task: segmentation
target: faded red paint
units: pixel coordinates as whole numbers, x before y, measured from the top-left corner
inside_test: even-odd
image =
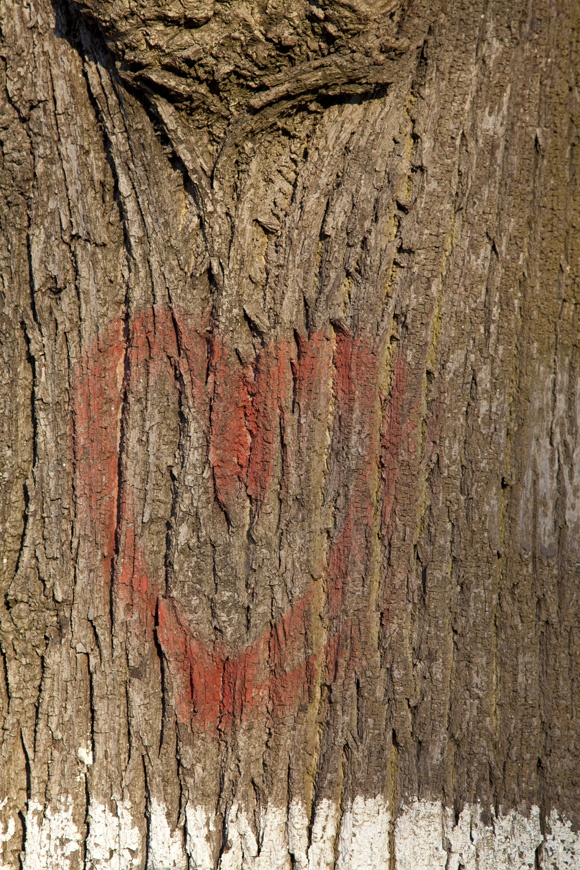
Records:
[[[158,635],[160,644],[166,657],[173,684],[176,712],[180,721],[214,726],[219,722],[221,701],[223,688],[223,660],[219,653],[212,652],[208,647],[195,639],[176,610],[174,601],[160,596],[158,604]]]
[[[299,411],[299,426],[305,431],[307,419],[313,414],[320,413],[320,395],[330,380],[331,372],[333,344],[323,332],[315,332],[308,337],[297,336],[296,340],[298,353],[297,358],[292,364],[295,380],[295,398]]]
[[[133,523],[120,524],[126,530],[122,544],[120,563],[117,567],[115,591],[116,602],[119,609],[119,615],[123,620],[134,624],[137,630],[151,633],[154,629],[157,604],[157,592],[150,580],[146,562],[142,548],[137,543]]]
[[[248,495],[259,504],[261,503],[271,484],[274,471],[274,463],[280,440],[281,415],[286,404],[291,376],[291,350],[289,341],[281,341],[275,345],[267,348],[258,356],[252,402],[252,415],[250,421],[251,451],[248,469],[247,484]]]
[[[288,393],[291,376],[291,352],[289,342],[283,341],[264,349],[251,365],[243,366],[234,350],[226,346],[222,338],[216,337],[213,341],[211,366],[213,387],[210,446],[210,461],[214,474],[217,497],[228,514],[232,512],[238,499],[246,493],[259,506],[269,489],[274,473],[274,462],[279,448],[281,419]]]
[[[94,542],[101,552],[103,563],[101,567],[105,576],[110,577],[115,547],[115,536],[117,524],[117,483],[118,441],[123,372],[124,343],[122,321],[116,320],[109,328],[106,333],[84,357],[73,379],[73,445],[75,461],[75,493],[78,516],[84,519],[80,531],[86,540]]]
[[[306,596],[255,641],[233,655],[228,653],[219,645],[201,644],[192,634],[185,620],[179,614],[173,601],[162,596],[158,602],[158,637],[167,659],[174,686],[177,713],[180,720],[202,730],[214,729],[229,730],[248,716],[270,708],[278,716],[294,709],[306,690],[308,663],[296,644],[296,639],[308,631],[307,614],[310,596]]]
[[[229,729],[255,714],[288,715],[310,699],[315,671],[325,663],[331,681],[338,678],[359,648],[354,617],[344,618],[345,596],[361,593],[372,556],[374,492],[378,478],[379,436],[379,354],[370,339],[343,333],[297,337],[295,343],[284,340],[265,348],[251,364],[244,365],[223,337],[188,328],[184,318],[161,308],[142,312],[129,326],[126,336],[121,321],[113,321],[105,340],[85,354],[75,376],[75,450],[79,521],[99,540],[104,556],[103,579],[108,582],[117,548],[114,589],[118,612],[128,626],[150,637],[155,630],[168,665],[178,719],[198,729]],[[208,433],[208,458],[213,470],[217,498],[226,512],[234,511],[240,498],[250,498],[258,507],[273,484],[276,458],[282,448],[286,463],[297,455],[306,463],[312,439],[317,437],[321,404],[330,403],[330,389],[335,393],[335,443],[346,473],[340,475],[338,525],[328,559],[330,635],[327,645],[316,654],[312,651],[313,589],[242,650],[232,651],[194,635],[186,619],[150,572],[140,543],[131,492],[118,480],[120,423],[125,358],[135,382],[169,372],[182,379],[188,398]],[[296,454],[290,454],[292,414],[296,417]],[[383,454],[391,442],[383,440]],[[393,399],[393,417],[399,413]],[[393,445],[400,440],[395,430]]]
[[[346,584],[360,586],[364,581],[370,555],[370,538],[373,527],[373,499],[374,481],[377,474],[380,408],[378,391],[379,371],[379,355],[368,337],[338,333],[333,363],[336,373],[335,387],[337,406],[337,438],[339,449],[346,453],[344,461],[348,469],[344,482],[346,508],[329,557],[330,598],[329,602],[331,615],[338,615],[342,608]]]
[[[316,475],[321,473],[320,454],[325,433],[320,428],[325,426],[329,416],[332,398],[332,358],[334,343],[329,335],[318,331],[307,337],[297,335],[295,342],[296,351],[290,361],[293,383],[292,402],[289,395],[282,418],[283,452],[286,474],[289,486],[295,482],[298,476],[302,476],[306,494],[312,485],[316,486]]]
[[[251,445],[250,427],[253,414],[251,393],[253,374],[250,366],[243,366],[234,349],[226,345],[221,336],[214,336],[212,341],[211,364],[212,409],[211,414],[211,434],[209,458],[214,475],[217,498],[226,512],[231,513],[234,509],[236,501],[245,488]]]
[[[128,347],[125,340],[125,325],[121,318],[114,319],[104,334],[83,356],[73,375],[73,440],[75,460],[75,491],[84,534],[96,537],[109,564],[103,569],[107,577],[110,573],[110,562],[114,555],[116,530],[118,525],[117,504],[119,493],[118,470],[121,408],[123,392],[124,362],[128,360],[132,368],[142,372],[149,366],[151,376],[155,377],[163,365],[174,365],[179,358],[173,317],[164,309],[149,309],[138,316],[129,326]],[[204,351],[207,339],[192,333],[187,335],[185,363],[193,394],[199,395],[199,371],[205,369]],[[126,508],[127,494],[122,495],[122,503]]]

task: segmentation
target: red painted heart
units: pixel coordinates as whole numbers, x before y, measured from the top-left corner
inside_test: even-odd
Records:
[[[101,554],[100,577],[106,585],[113,579],[117,610],[129,626],[152,637],[155,630],[172,678],[175,709],[180,721],[202,729],[226,729],[262,709],[281,717],[309,700],[316,669],[325,668],[332,683],[361,652],[360,630],[366,614],[346,617],[343,611],[347,591],[362,586],[377,539],[377,524],[389,522],[400,447],[416,429],[404,404],[405,370],[398,355],[389,401],[381,408],[379,352],[368,338],[333,331],[271,343],[246,366],[221,336],[190,329],[186,318],[162,308],[140,313],[127,328],[118,318],[83,356],[74,373],[74,441],[77,518],[84,534],[96,542]],[[267,627],[254,643],[233,651],[195,636],[186,616],[153,575],[138,537],[133,494],[118,477],[125,360],[129,352],[131,371],[147,373],[150,383],[165,369],[180,377],[208,435],[208,459],[213,472],[216,499],[226,513],[234,513],[240,499],[249,499],[257,511],[273,484],[277,451],[283,450],[286,474],[314,448],[322,405],[334,403],[334,431],[345,457],[343,479],[337,483],[343,503],[326,562],[327,602],[323,605],[316,583],[274,624]],[[318,648],[305,653],[311,625],[321,606],[325,605],[330,631]],[[380,458],[383,466],[382,520],[376,509]]]

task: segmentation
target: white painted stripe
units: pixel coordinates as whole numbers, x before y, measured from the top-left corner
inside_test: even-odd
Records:
[[[341,823],[336,870],[389,870],[389,839],[390,815],[384,800],[380,797],[369,799],[357,796],[350,808],[344,813]]]
[[[536,850],[542,842],[539,808],[534,807],[528,817],[513,811],[498,817],[492,815],[490,825],[484,825],[481,820],[481,809],[478,805],[464,808],[456,824],[450,811],[446,811],[445,835],[449,842],[450,860],[447,870],[458,870],[461,866],[467,870],[478,870],[483,867],[492,870],[522,870],[536,867]]]
[[[142,865],[141,832],[133,823],[130,804],[126,802],[111,803],[116,808],[116,812],[98,803],[92,802],[89,807],[88,822],[87,855],[90,856],[91,865],[94,870],[138,870]]]
[[[147,870],[182,870],[187,867],[187,860],[185,852],[183,831],[172,831],[167,820],[167,815],[164,807],[159,801],[152,799],[149,810],[149,848],[147,858]]]
[[[443,848],[443,808],[439,802],[415,801],[396,819],[395,827],[394,846],[397,870],[445,870],[448,854]]]
[[[542,836],[539,809],[535,806],[528,815],[512,811],[496,815],[488,813],[484,824],[480,805],[465,806],[456,822],[453,812],[434,801],[411,801],[393,821],[384,799],[358,797],[341,813],[338,804],[324,799],[316,805],[311,831],[306,806],[294,800],[288,809],[270,806],[260,816],[248,815],[239,804],[232,805],[225,824],[226,844],[218,855],[222,831],[215,814],[200,806],[188,805],[185,814],[185,829],[172,830],[162,803],[152,800],[149,810],[149,839],[146,847],[144,818],[138,821],[127,802],[112,802],[109,808],[93,802],[89,808],[85,866],[91,870],[136,870],[142,866],[145,849],[147,870],[337,870],[529,870],[580,870],[580,835],[556,811],[546,820],[547,834]],[[57,808],[45,808],[31,802],[26,819],[26,852],[21,857],[23,870],[74,870],[79,864],[84,832],[75,823],[71,798],[63,799]],[[18,825],[0,804],[0,870],[15,870],[19,865],[14,849]]]
[[[321,800],[316,807],[312,829],[311,841],[308,852],[308,870],[331,870],[334,866],[334,855],[338,816],[338,805],[328,800]]]
[[[22,863],[23,870],[70,870],[78,864],[76,853],[81,849],[81,834],[73,819],[73,804],[71,796],[61,799],[57,808],[44,808],[36,802],[29,803],[26,819],[26,849]]]
[[[186,809],[186,848],[192,864],[192,870],[214,870],[214,862],[212,852],[212,836],[216,829],[216,823],[215,816],[207,812],[204,807],[188,805]]]
[[[549,832],[543,844],[541,866],[542,870],[578,870],[580,866],[580,833],[572,830],[571,821],[561,819],[556,812],[552,811],[549,820]]]
[[[300,801],[292,800],[288,811],[287,828],[288,852],[293,857],[296,870],[308,870],[308,817],[304,806]]]

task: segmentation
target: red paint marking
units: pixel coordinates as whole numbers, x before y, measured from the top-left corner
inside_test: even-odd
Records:
[[[333,617],[339,614],[342,608],[346,583],[357,585],[363,584],[370,554],[370,536],[373,526],[373,477],[377,474],[379,415],[380,410],[378,389],[379,371],[379,357],[370,340],[363,336],[355,337],[338,333],[334,359],[338,416],[339,446],[347,455],[343,458],[348,465],[346,507],[338,534],[331,549],[329,561],[330,591],[330,612]]]
[[[291,378],[291,353],[289,343],[282,341],[262,352],[258,358],[252,405],[251,432],[251,454],[248,468],[247,491],[251,498],[260,504],[270,486],[273,477],[274,463],[280,437],[280,418],[286,402]]]
[[[232,511],[238,498],[245,493],[257,504],[261,503],[271,484],[280,436],[280,420],[286,400],[291,373],[290,343],[284,341],[264,349],[255,361],[254,366],[242,364],[233,350],[226,347],[220,337],[213,341],[212,366],[213,388],[211,425],[210,462],[213,469],[218,499],[228,514]]]
[[[154,629],[157,600],[156,590],[151,585],[143,552],[136,542],[134,527],[132,523],[123,524],[126,531],[119,569],[117,575],[116,596],[123,618],[149,633]]]
[[[311,476],[314,469],[316,475],[322,470],[320,460],[321,443],[324,433],[321,429],[328,418],[332,399],[332,365],[333,341],[321,332],[316,332],[308,337],[296,336],[296,355],[291,355],[290,363],[293,379],[293,402],[287,400],[282,417],[283,456],[286,474],[291,485],[298,474],[303,475],[306,499],[312,484],[316,485],[316,479]]]
[[[250,389],[252,372],[249,366],[243,366],[234,350],[225,346],[222,338],[216,335],[212,343],[211,368],[213,392],[212,398],[211,435],[209,458],[213,469],[217,498],[228,515],[233,511],[236,502],[244,488],[250,456],[251,442],[250,426],[253,413]]]
[[[201,722],[215,726],[219,721],[223,679],[223,657],[218,653],[214,653],[194,638],[180,618],[173,601],[166,598],[160,598],[158,605],[158,638],[167,660],[170,673],[174,682],[174,692],[176,712],[180,721],[196,723]]]
[[[296,348],[286,340],[264,349],[252,365],[244,365],[220,336],[212,336],[210,350],[206,332],[188,329],[184,319],[159,308],[142,313],[129,325],[127,350],[121,321],[113,321],[104,340],[85,354],[75,374],[75,438],[77,513],[84,533],[98,539],[104,555],[103,582],[109,583],[116,544],[120,545],[114,588],[119,613],[128,625],[150,637],[156,629],[172,681],[177,717],[195,728],[228,730],[249,716],[268,709],[276,716],[290,714],[309,700],[316,668],[324,663],[335,680],[353,653],[353,619],[341,616],[347,588],[362,586],[372,552],[369,536],[373,526],[373,489],[378,459],[379,357],[370,340],[340,333],[335,342],[321,333],[297,339]],[[167,368],[182,379],[192,407],[204,422],[209,438],[208,457],[213,470],[217,497],[227,513],[235,509],[238,498],[250,498],[259,506],[272,484],[277,449],[290,450],[283,432],[289,436],[292,379],[298,420],[298,453],[306,461],[322,404],[329,398],[333,376],[336,401],[336,435],[348,471],[341,492],[342,515],[329,558],[329,610],[333,621],[332,636],[325,648],[313,653],[311,636],[313,589],[256,640],[235,653],[199,640],[150,572],[139,540],[131,492],[117,480],[124,362],[126,357],[135,383],[143,376],[155,379]]]
[[[87,521],[80,533],[99,547],[103,558],[102,572],[109,578],[115,547],[115,533],[117,522],[117,494],[118,431],[121,405],[121,397],[123,350],[123,326],[121,321],[114,321],[103,338],[85,355],[74,379],[73,422],[73,436],[75,463],[75,492],[78,514]]]
[[[271,707],[279,715],[295,709],[300,698],[304,695],[308,668],[311,663],[306,661],[297,642],[308,633],[310,596],[305,596],[254,642],[232,656],[217,645],[212,651],[193,637],[187,625],[177,612],[174,601],[160,597],[158,604],[159,641],[167,658],[174,685],[178,715],[181,720],[201,729],[216,728],[227,730],[243,720],[248,714]]]
[[[320,397],[330,379],[333,346],[331,341],[321,332],[316,332],[307,338],[301,336],[297,337],[298,358],[293,364],[295,379],[296,402],[300,410],[299,424],[303,431],[307,429],[306,423],[313,414],[320,413]]]

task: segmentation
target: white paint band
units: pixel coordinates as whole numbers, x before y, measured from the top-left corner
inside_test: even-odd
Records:
[[[305,806],[294,801],[288,809],[270,807],[262,813],[257,831],[240,805],[232,806],[225,824],[226,847],[217,855],[219,832],[217,818],[203,807],[191,805],[186,808],[185,830],[171,831],[163,805],[155,801],[150,804],[147,842],[126,803],[117,802],[115,812],[99,804],[90,804],[87,839],[73,820],[72,800],[64,800],[58,810],[44,809],[31,803],[26,819],[25,853],[20,856],[24,870],[74,870],[82,865],[82,854],[86,844],[84,867],[93,870],[141,870],[145,857],[147,870],[334,870],[512,870],[580,870],[580,835],[554,811],[546,824],[548,834],[542,836],[539,809],[535,806],[528,816],[512,810],[483,823],[480,805],[465,806],[456,822],[453,812],[435,801],[415,801],[407,805],[393,821],[384,799],[359,797],[341,814],[337,804],[324,799],[317,804],[311,828]],[[4,818],[0,807],[0,870],[12,870],[20,865],[12,841],[18,827],[13,818]]]

